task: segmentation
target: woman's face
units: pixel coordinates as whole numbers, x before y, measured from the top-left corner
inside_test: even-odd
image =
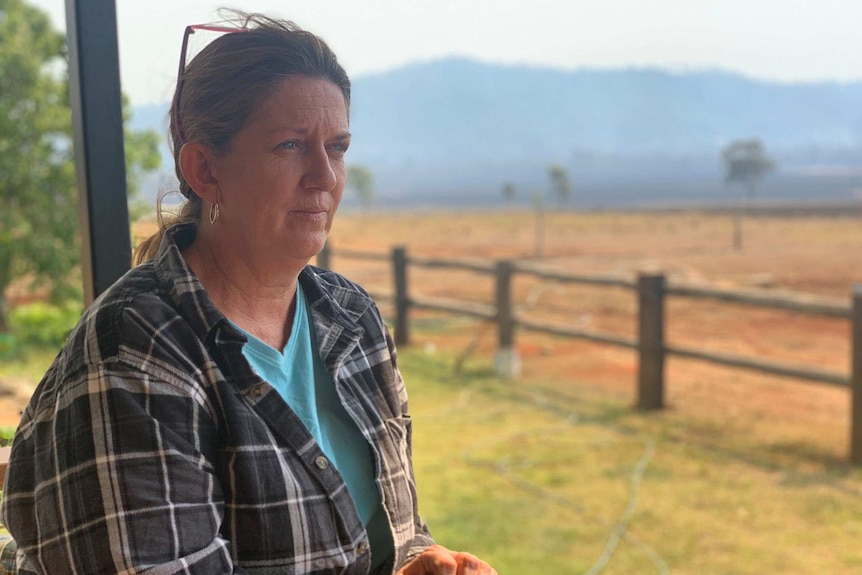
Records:
[[[344,156],[350,142],[347,107],[340,89],[329,80],[302,76],[291,76],[284,80],[262,104],[246,126],[235,136],[230,153],[214,160],[213,173],[219,184],[220,217],[215,226],[253,254],[268,256],[269,261],[287,258],[308,260],[322,249],[342,195],[346,176]]]

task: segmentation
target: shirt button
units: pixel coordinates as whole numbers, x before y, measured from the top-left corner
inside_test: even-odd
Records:
[[[315,464],[318,468],[322,470],[327,468],[329,464],[329,463],[326,457],[322,456],[318,456],[315,460]]]
[[[364,541],[363,541],[358,544],[357,551],[358,555],[364,555],[368,550],[368,544]]]

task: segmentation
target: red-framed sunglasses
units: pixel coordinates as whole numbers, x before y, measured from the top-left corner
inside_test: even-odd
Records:
[[[248,28],[229,27],[225,26],[206,24],[200,24],[198,25],[190,25],[185,28],[180,56],[174,107],[174,119],[180,141],[184,141],[185,137],[181,122],[180,103],[180,99],[184,82],[188,44],[189,37],[198,30],[204,31],[228,33],[247,32]]]

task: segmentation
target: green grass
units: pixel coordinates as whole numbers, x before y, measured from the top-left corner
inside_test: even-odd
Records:
[[[493,376],[489,358],[472,357],[457,377],[454,373],[455,356],[444,350],[429,355],[420,346],[400,348],[399,361],[408,386],[414,423],[414,463],[419,484],[420,510],[439,543],[454,549],[468,550],[492,562],[501,574],[536,575],[673,573],[678,574],[846,574],[862,572],[862,471],[849,467],[813,434],[810,439],[759,436],[750,418],[705,419],[673,409],[652,414],[637,413],[617,397],[576,381],[503,381]],[[39,379],[53,358],[53,352],[33,352],[19,360],[0,362],[0,375]],[[644,471],[635,498],[632,484]],[[619,525],[628,505],[629,521]]]
[[[748,425],[739,422],[701,421],[672,410],[650,414],[638,413],[616,400],[573,382],[501,381],[476,359],[458,378],[452,372],[453,357],[403,348],[399,361],[408,386],[414,423],[414,463],[419,484],[421,511],[438,542],[451,548],[470,551],[492,562],[499,572],[522,575],[602,573],[606,575],[672,572],[676,574],[859,573],[862,566],[862,473],[834,459],[827,448],[813,444],[774,445],[764,438],[752,437]],[[636,495],[632,485],[639,465],[646,465]],[[618,524],[628,506],[634,509],[626,526]],[[613,532],[623,533],[615,547]]]

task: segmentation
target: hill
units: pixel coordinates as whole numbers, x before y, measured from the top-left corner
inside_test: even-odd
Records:
[[[500,201],[502,182],[514,181],[524,202],[530,190],[546,187],[545,167],[552,162],[566,166],[576,184],[575,204],[588,205],[724,200],[729,195],[722,189],[719,150],[734,138],[761,137],[781,168],[764,186],[763,198],[848,200],[862,185],[862,82],[787,84],[758,81],[727,72],[712,70],[678,73],[654,69],[586,70],[567,71],[523,66],[502,66],[455,58],[424,62],[354,80],[351,125],[354,140],[349,161],[369,166],[377,177],[380,198],[388,203],[452,203],[481,204]],[[137,108],[134,123],[139,127],[154,127],[165,133],[166,104]]]

